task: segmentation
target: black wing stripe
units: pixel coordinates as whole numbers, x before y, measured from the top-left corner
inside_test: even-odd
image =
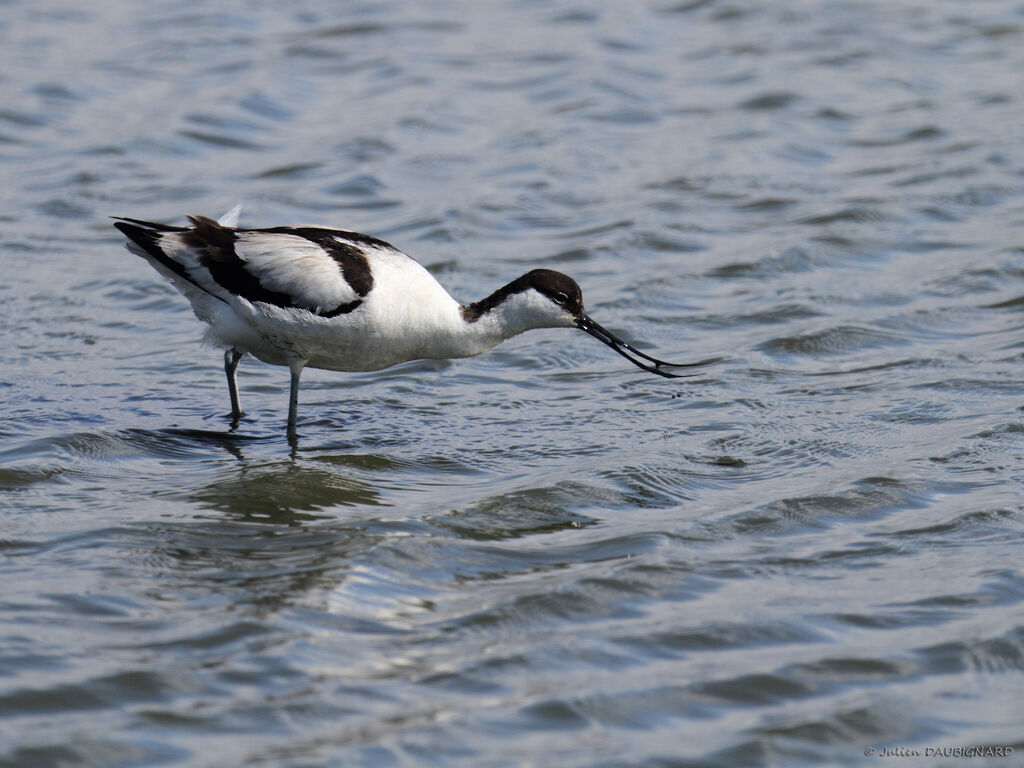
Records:
[[[326,311],[319,309],[314,313],[321,317],[326,318],[332,318],[340,315],[347,314],[353,311],[363,303],[363,299],[358,299],[351,302],[342,304],[332,310]]]
[[[176,226],[152,222],[125,217],[112,217],[118,220],[139,225],[148,229],[160,232],[180,232],[187,231],[187,227]]]
[[[386,250],[398,251],[393,245],[382,240],[361,233],[350,231],[311,226],[303,227],[278,226],[269,228],[251,229],[245,231],[270,233],[293,234],[299,235],[318,243],[320,242],[320,238],[339,238],[357,245],[363,245]]]
[[[284,308],[295,307],[292,297],[285,293],[267,289],[260,282],[257,276],[248,271],[244,262],[234,250],[235,231],[205,217],[189,216],[194,226],[182,235],[186,245],[198,252],[200,262],[207,270],[215,282],[231,294],[242,297],[252,302],[261,302]]]
[[[125,219],[114,222],[114,226],[163,266],[206,293],[213,295],[188,274],[187,270],[183,266],[166,255],[157,241],[162,235],[160,231],[152,229],[145,229],[133,223],[139,220]]]

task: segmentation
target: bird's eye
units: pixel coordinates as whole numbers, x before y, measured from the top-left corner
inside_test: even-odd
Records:
[[[555,297],[556,301],[560,303],[568,303],[570,297],[566,293],[560,292],[556,292]]]

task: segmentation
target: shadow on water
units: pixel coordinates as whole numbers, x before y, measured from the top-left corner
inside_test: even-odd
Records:
[[[304,519],[315,519],[327,516],[315,514],[333,507],[372,506],[387,505],[381,494],[367,474],[367,467],[384,472],[396,466],[386,458],[377,456],[343,456],[261,461],[245,461],[241,451],[228,449],[240,460],[238,466],[224,468],[208,485],[189,493],[189,497],[201,506],[225,512],[242,520],[295,524]],[[331,469],[311,465],[312,461],[331,465]]]

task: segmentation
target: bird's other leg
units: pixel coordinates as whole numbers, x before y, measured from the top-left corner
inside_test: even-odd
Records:
[[[234,348],[228,348],[225,352],[224,358],[225,360],[224,364],[227,380],[231,405],[231,417],[235,420],[239,419],[242,414],[240,407],[235,373],[239,363],[244,354]]]
[[[291,361],[289,365],[291,373],[290,398],[287,430],[289,440],[294,442],[297,436],[296,427],[298,399],[299,383],[301,373],[305,365],[305,361]]]

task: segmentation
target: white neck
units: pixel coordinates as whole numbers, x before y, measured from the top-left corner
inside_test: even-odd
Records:
[[[571,316],[535,290],[531,289],[509,295],[495,307],[474,318],[471,308],[460,308],[460,321],[456,332],[450,340],[460,349],[462,353],[447,355],[452,357],[475,355],[525,331],[541,328],[560,327],[574,327],[575,322]]]

